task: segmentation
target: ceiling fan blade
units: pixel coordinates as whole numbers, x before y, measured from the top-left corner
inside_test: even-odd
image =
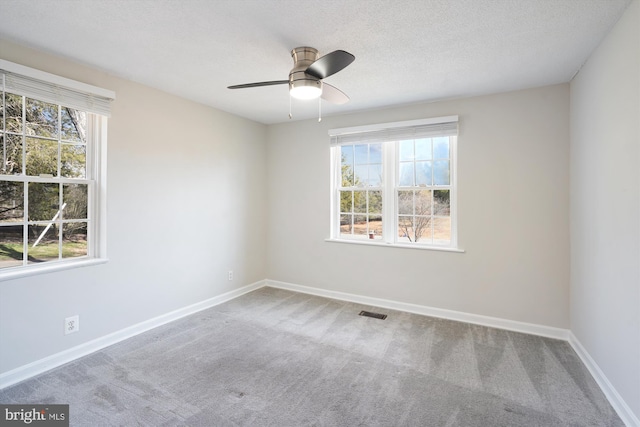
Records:
[[[228,89],[235,89],[248,88],[266,86],[285,84],[289,84],[289,80],[280,80],[278,81],[271,81],[252,83],[229,86],[228,85]]]
[[[335,87],[327,83],[323,82],[323,87],[322,91],[321,98],[334,104],[339,104],[337,105],[343,104],[349,101],[349,97],[341,91]]]
[[[323,56],[315,61],[304,72],[319,79],[323,79],[334,74],[343,69],[353,62],[355,60],[355,56],[343,50],[337,50]]]

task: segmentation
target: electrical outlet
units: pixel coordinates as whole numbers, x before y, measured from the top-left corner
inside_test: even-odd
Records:
[[[65,319],[64,327],[65,335],[68,334],[74,333],[79,331],[79,315],[74,315],[76,316],[69,317]]]
[[[233,280],[233,271],[231,270],[229,271],[228,272],[228,280],[231,281]]]

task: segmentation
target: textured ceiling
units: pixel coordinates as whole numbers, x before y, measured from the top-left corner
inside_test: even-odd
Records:
[[[0,0],[0,37],[60,55],[128,79],[139,82],[263,123],[275,123],[288,121],[289,101],[287,85],[235,90],[225,89],[228,85],[268,80],[286,80],[292,65],[290,50],[298,46],[313,46],[323,55],[340,48],[356,55],[355,63],[325,80],[350,95],[351,102],[336,107],[323,101],[322,110],[324,115],[426,101],[508,91],[569,81],[622,14],[631,0],[83,0]],[[293,100],[294,119],[317,117],[318,102]]]

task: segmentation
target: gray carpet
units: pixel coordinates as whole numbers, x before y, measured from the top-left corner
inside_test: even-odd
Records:
[[[0,391],[0,403],[70,403],[71,425],[86,426],[114,425],[131,426],[554,426],[624,426],[591,376],[567,342],[485,327],[382,309],[269,288],[262,288],[234,300],[145,333],[14,386]],[[361,309],[388,314],[386,321],[358,316]]]

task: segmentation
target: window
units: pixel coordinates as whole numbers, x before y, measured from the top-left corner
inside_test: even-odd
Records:
[[[338,191],[340,203],[339,209],[340,219],[340,234],[357,237],[380,239],[382,235],[382,144],[359,144],[357,145],[345,145],[340,148],[341,164],[340,162],[341,176]]]
[[[457,248],[455,162],[457,135],[457,115],[441,118],[384,124],[331,130],[332,203],[331,240],[351,241],[449,249]]]
[[[106,132],[106,117],[113,93],[8,62],[0,60],[1,93],[0,108],[0,278],[11,278],[51,270],[51,266],[64,267],[73,266],[105,258],[104,231],[105,166]]]

